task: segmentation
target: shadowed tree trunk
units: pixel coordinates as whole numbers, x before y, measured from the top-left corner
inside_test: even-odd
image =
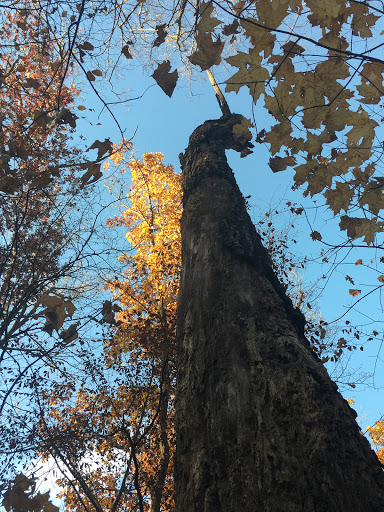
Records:
[[[225,149],[244,150],[234,138],[233,126],[241,122],[241,115],[230,115],[214,121],[208,121],[194,131],[185,154],[180,156],[184,182],[184,211],[182,220],[183,264],[178,307],[178,330],[177,445],[175,479],[177,512],[341,512],[384,511],[384,480],[381,466],[355,421],[355,414],[337,390],[320,361],[312,352],[303,334],[304,318],[292,305],[271,269],[268,256],[246,210],[244,201],[225,156]]]

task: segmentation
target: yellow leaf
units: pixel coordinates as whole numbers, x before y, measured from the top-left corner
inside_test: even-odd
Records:
[[[78,109],[78,110],[82,111],[86,110],[86,107],[82,105],[81,105],[77,107]]]

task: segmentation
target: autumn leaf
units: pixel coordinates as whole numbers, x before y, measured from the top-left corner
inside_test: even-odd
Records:
[[[86,172],[84,174],[81,179],[82,183],[82,188],[85,186],[93,183],[100,179],[102,175],[101,168],[101,163],[91,162],[87,162],[80,165],[81,169],[86,169]]]
[[[196,40],[197,46],[197,50],[187,57],[192,64],[200,66],[202,71],[206,70],[210,68],[214,65],[220,64],[221,60],[221,55],[224,46],[224,42],[221,42],[219,38],[217,41],[212,40],[211,35],[203,33],[197,35]]]
[[[296,164],[296,160],[293,156],[283,157],[276,156],[269,159],[269,165],[271,169],[274,173],[284,171],[287,167],[288,166],[293,166]]]
[[[73,128],[77,127],[76,126],[76,120],[79,117],[74,114],[68,109],[64,107],[63,107],[60,112],[57,116],[56,119],[56,123],[59,124],[68,124]]]
[[[167,31],[165,30],[166,24],[161,24],[163,25],[157,25],[155,28],[157,35],[157,36],[154,42],[153,41],[153,46],[156,47],[160,46],[165,40],[167,35]]]
[[[175,88],[178,78],[178,71],[176,70],[170,72],[171,67],[169,59],[160,64],[159,64],[157,68],[151,76],[154,78],[157,83],[161,88],[167,95],[167,96],[171,97]]]
[[[87,71],[86,74],[87,77],[89,81],[95,81],[96,79],[94,75],[91,71]]]
[[[252,97],[255,104],[259,97],[265,91],[265,82],[269,77],[269,73],[261,64],[261,58],[258,49],[250,49],[248,53],[240,52],[233,56],[224,59],[232,66],[238,67],[239,71],[229,78],[226,82],[225,92],[229,92],[233,91],[237,93],[242,86],[247,86]]]
[[[358,265],[364,264],[363,263],[362,259],[359,259],[353,264]]]
[[[124,45],[121,51],[122,54],[128,59],[133,59],[133,58],[129,50],[129,46],[128,45]]]
[[[341,230],[346,230],[348,236],[352,239],[356,239],[364,236],[365,241],[368,245],[374,242],[375,236],[377,232],[381,232],[383,229],[384,223],[377,221],[377,218],[368,219],[364,218],[353,218],[346,216],[342,216],[339,225]]]
[[[68,344],[78,338],[78,331],[77,333],[78,322],[71,324],[67,329],[62,331],[59,336],[66,343],[64,344]]]
[[[381,275],[377,278],[379,282],[384,283],[384,275]]]
[[[352,278],[348,275],[346,275],[345,278],[345,280],[349,281],[353,286],[355,284]]]
[[[98,149],[97,160],[100,160],[106,153],[111,154],[113,151],[113,146],[109,138],[107,138],[102,142],[98,140],[94,141],[92,145],[86,150],[87,152],[93,149]]]
[[[320,241],[322,240],[322,236],[321,235],[318,231],[314,231],[310,234],[310,236],[314,242],[315,241],[317,240]]]
[[[336,215],[343,209],[345,212],[349,209],[350,202],[354,194],[354,189],[350,187],[349,183],[340,182],[336,182],[336,188],[334,189],[328,188],[324,193],[325,198],[327,203]]]
[[[78,48],[85,51],[90,51],[94,50],[94,46],[89,42],[85,42],[77,46]]]
[[[361,290],[355,289],[349,289],[349,295],[353,296],[354,297],[355,297],[361,293]]]

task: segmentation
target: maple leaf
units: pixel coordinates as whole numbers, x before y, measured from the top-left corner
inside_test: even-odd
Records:
[[[363,218],[353,218],[346,216],[342,216],[339,225],[341,230],[346,230],[348,236],[352,239],[356,239],[362,237],[364,237],[366,243],[369,245],[374,242],[375,236],[377,232],[382,232],[383,230],[384,222],[378,222],[376,218],[369,219]]]
[[[62,327],[64,320],[68,317],[72,318],[73,314],[76,309],[72,302],[60,294],[54,295],[44,294],[37,300],[36,305],[45,307],[44,311],[34,314],[35,318],[44,315],[46,318],[46,323],[43,329],[51,335],[54,330],[58,331]]]
[[[240,52],[233,56],[224,59],[232,66],[238,67],[239,71],[229,78],[226,82],[225,92],[229,92],[233,91],[237,93],[241,87],[246,86],[248,87],[254,102],[256,103],[258,98],[265,91],[265,82],[269,77],[269,73],[265,68],[261,66],[261,57],[257,49],[250,49],[248,53]]]
[[[165,30],[166,24],[161,24],[163,25],[157,25],[155,28],[157,35],[157,36],[154,42],[153,41],[153,46],[156,47],[160,46],[165,40],[167,35],[167,31]]]
[[[350,202],[353,196],[354,192],[353,188],[350,187],[348,183],[336,182],[336,189],[327,189],[324,193],[325,198],[326,196],[327,203],[336,215],[343,209],[345,212],[349,209]]]
[[[213,14],[214,8],[213,3],[208,1],[201,3],[199,9],[200,19],[197,25],[197,31],[201,33],[210,33],[214,30],[216,26],[223,23],[215,17],[211,17],[212,12]]]
[[[210,68],[214,65],[220,64],[221,60],[221,54],[224,46],[224,42],[221,42],[219,38],[217,41],[213,41],[210,34],[203,33],[197,35],[196,40],[197,46],[197,50],[187,57],[192,64],[200,66],[201,70],[206,70]]]
[[[171,97],[175,88],[178,78],[178,71],[176,70],[170,72],[171,67],[169,59],[167,60],[158,65],[158,66],[151,76],[154,78],[157,83],[161,88],[167,95],[167,96]]]
[[[113,151],[113,146],[109,138],[107,138],[102,142],[98,140],[94,141],[94,143],[86,150],[87,152],[93,149],[98,149],[97,160],[100,160],[106,153],[111,154]]]
[[[83,188],[85,186],[93,183],[100,179],[102,175],[101,168],[101,163],[91,162],[87,162],[80,165],[80,168],[85,169],[87,170],[81,178],[82,183],[81,187]]]

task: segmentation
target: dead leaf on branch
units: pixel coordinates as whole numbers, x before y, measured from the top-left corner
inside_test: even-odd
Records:
[[[94,141],[94,143],[86,150],[87,152],[91,150],[96,149],[98,150],[97,160],[100,160],[107,152],[109,156],[110,155],[111,155],[113,151],[113,146],[109,138],[107,138],[102,142],[98,140]]]
[[[167,31],[165,30],[166,24],[161,24],[163,25],[158,25],[155,27],[157,35],[157,36],[153,44],[154,47],[159,47],[165,40],[167,35]]]
[[[354,297],[355,297],[361,293],[361,290],[357,289],[349,289],[349,295],[353,296]]]
[[[95,182],[102,177],[101,167],[101,163],[89,162],[80,165],[80,168],[85,169],[87,170],[81,179],[82,181],[81,188],[82,188],[87,185],[91,184]]]
[[[74,312],[76,308],[75,307],[71,300],[67,299],[61,294],[54,295],[44,294],[36,301],[36,307],[41,306],[45,308],[44,310],[35,314],[34,319],[42,316],[46,316],[46,322],[43,330],[51,335],[55,329],[57,332],[62,326],[66,318],[72,318]]]
[[[339,225],[341,230],[346,230],[348,237],[354,240],[359,238],[364,237],[365,242],[369,245],[374,242],[376,233],[383,232],[384,222],[378,221],[376,216],[372,219],[360,218],[353,218],[346,216],[342,216]]]
[[[152,76],[163,91],[170,97],[171,97],[175,88],[178,78],[178,72],[176,68],[173,72],[170,72],[171,67],[169,59],[160,64],[159,64],[157,68],[152,75]]]
[[[30,77],[25,80],[25,83],[26,87],[31,88],[38,89],[41,85],[39,81],[35,79]]]
[[[260,65],[262,60],[258,49],[250,49],[248,53],[240,52],[233,56],[224,59],[232,66],[238,67],[239,71],[229,78],[226,82],[225,92],[229,92],[233,91],[237,93],[242,86],[248,86],[250,94],[253,98],[255,104],[260,96],[265,90],[265,81],[269,79],[269,71]]]
[[[67,344],[71,343],[73,341],[78,338],[78,331],[77,333],[78,322],[71,324],[68,328],[60,333],[60,338]]]
[[[271,169],[274,173],[283,171],[289,166],[293,167],[296,163],[294,156],[282,157],[277,156],[269,159],[269,165]]]
[[[107,300],[103,302],[102,313],[102,323],[115,324],[116,322],[115,317],[115,313],[119,312],[122,308],[118,305],[116,304],[112,304],[112,302],[108,300]]]
[[[321,241],[322,239],[322,238],[321,234],[317,231],[313,231],[310,235],[310,237],[311,237],[313,241]]]
[[[213,14],[214,8],[212,2],[208,1],[206,2],[202,2],[199,9],[200,19],[197,25],[197,29],[198,33],[212,33],[216,26],[222,23],[219,19],[215,17],[211,17],[212,12]]]
[[[237,19],[233,19],[235,20],[230,24],[224,26],[222,30],[223,35],[227,36],[232,35],[238,34],[239,33],[238,26],[239,28],[239,23]]]
[[[197,50],[187,57],[192,64],[200,66],[201,70],[204,71],[210,68],[214,65],[219,65],[221,61],[221,54],[223,50],[224,46],[224,42],[219,39],[215,41],[212,39],[211,34],[202,33],[197,35],[196,40],[197,46]]]
[[[121,51],[122,54],[128,59],[133,59],[133,58],[129,50],[129,47],[127,43],[126,45],[124,45]]]
[[[336,189],[327,189],[324,193],[325,199],[326,197],[326,202],[336,215],[343,209],[346,213],[350,205],[350,202],[354,194],[354,189],[350,187],[348,183],[336,182]]]
[[[17,475],[8,489],[4,494],[2,505],[7,512],[13,511],[17,511],[21,512],[25,511],[34,512],[59,512],[59,508],[51,503],[49,496],[49,491],[42,494],[39,492],[35,493],[36,486],[36,482],[34,478],[29,478],[22,474]]]
[[[76,119],[78,119],[78,116],[77,116],[70,111],[70,110],[66,108],[62,108],[60,112],[57,116],[56,119],[56,123],[59,124],[69,124],[72,128],[76,128]]]
[[[86,74],[87,77],[89,81],[95,81],[96,79],[94,75],[91,71],[87,71]]]

